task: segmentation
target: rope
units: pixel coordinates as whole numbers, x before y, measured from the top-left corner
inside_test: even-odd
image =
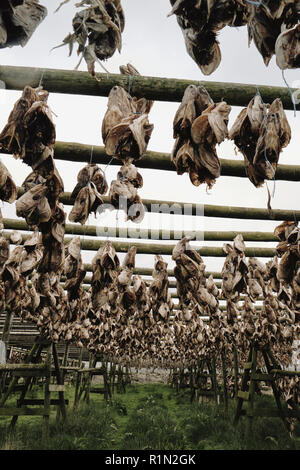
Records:
[[[246,0],[247,3],[257,6],[261,6],[263,4],[263,0],[260,1]]]
[[[42,82],[45,72],[45,67],[42,72],[38,86],[38,88],[41,88]]]
[[[292,91],[286,79],[284,74],[284,70],[282,70],[282,76],[285,83],[289,91],[293,105],[294,111],[294,117],[296,117],[296,104],[294,96]]]

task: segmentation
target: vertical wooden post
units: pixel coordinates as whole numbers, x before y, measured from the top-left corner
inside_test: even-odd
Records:
[[[83,352],[81,347],[79,354],[78,365],[78,370],[76,374],[75,394],[74,399],[73,409],[75,409],[77,407],[79,396],[79,388],[81,381],[82,375],[79,371],[80,368],[81,370],[82,362],[82,358]]]
[[[249,444],[251,439],[253,426],[254,410],[254,402],[255,386],[255,382],[253,379],[256,372],[257,364],[257,350],[255,346],[252,347],[251,368],[250,377],[248,406],[247,409],[247,414],[246,435],[246,439]]]
[[[238,422],[241,414],[243,402],[243,399],[237,396],[236,407],[234,419],[233,424],[237,425]],[[242,377],[241,392],[245,391],[249,377],[249,371],[248,364],[247,364],[247,368],[244,370],[243,379]],[[250,350],[248,356],[247,363],[250,363],[252,359],[252,351],[253,347],[251,344]]]
[[[43,436],[42,436],[44,440],[47,440],[49,435],[49,431],[50,409],[50,393],[49,388],[51,376],[51,345],[48,347],[46,359],[47,370],[47,374],[45,382],[44,395],[44,407],[45,413],[44,417]]]
[[[5,352],[6,360],[7,358],[7,354],[9,342],[10,332],[13,318],[14,314],[10,307],[6,306],[6,313],[5,322],[3,327],[2,336],[1,338],[4,344]],[[3,372],[0,382],[0,392],[4,390],[7,376],[7,373]]]
[[[0,407],[3,407],[6,401],[10,394],[13,390],[19,379],[19,377],[15,377],[17,376],[13,377],[12,378],[6,391],[1,399],[0,403]],[[28,354],[24,361],[25,364],[30,362],[32,358],[36,351],[37,350],[39,349],[39,345],[36,343],[35,342],[32,348]]]
[[[233,350],[234,360],[234,396],[235,400],[237,400],[238,390],[238,386],[239,380],[238,382],[239,376],[239,370],[238,359],[238,355],[236,347],[235,346]]]
[[[1,339],[5,344],[6,348],[6,352],[9,343],[9,339],[12,321],[13,319],[14,313],[7,305],[6,307],[6,316]]]
[[[66,343],[64,353],[62,364],[63,366],[67,366],[69,351],[69,345],[70,347],[69,343]],[[65,373],[66,373],[64,369],[62,372],[62,376],[63,382],[64,384]]]
[[[274,397],[277,405],[279,417],[281,418],[287,430],[290,432],[290,429],[288,424],[285,418],[281,402],[280,395],[274,380],[272,380],[271,383],[272,388]],[[270,374],[272,369],[275,367],[280,369],[280,367],[276,362],[269,348],[268,351],[264,350],[262,350],[263,357],[265,362],[268,373]],[[270,364],[269,355],[272,359],[273,365]]]
[[[55,343],[52,343],[52,352],[54,363],[56,376],[58,385],[63,385],[63,379],[59,365],[59,361],[58,357]],[[58,393],[60,405],[59,406],[63,421],[64,423],[66,420],[66,410],[64,397],[64,393],[63,391],[59,391]],[[59,413],[57,416],[58,417]]]

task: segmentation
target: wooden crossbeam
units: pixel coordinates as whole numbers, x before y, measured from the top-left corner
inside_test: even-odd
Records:
[[[232,242],[239,233],[243,236],[244,241],[253,241],[276,242],[280,240],[275,236],[273,232],[245,231],[205,231],[195,230],[193,233],[196,239],[200,240],[202,238],[206,241],[227,241]],[[150,230],[140,229],[137,234],[139,239],[146,240],[175,240],[179,241],[182,237],[192,232],[193,231],[186,231],[186,233],[182,233],[178,236],[178,231],[170,230],[164,230],[160,229],[156,230]],[[77,224],[66,224],[65,233],[75,236],[87,236],[100,237],[100,228],[102,228],[101,219],[100,217],[98,226],[94,225],[84,226]],[[27,225],[26,221],[16,219],[4,218],[3,223],[5,229],[28,231],[31,231],[30,227]],[[104,227],[108,234],[113,234],[113,238],[126,238],[131,235],[131,231],[126,228],[123,229],[118,227]],[[155,238],[150,235],[155,234]]]
[[[44,88],[53,93],[75,94],[95,96],[107,96],[113,86],[121,86],[128,90],[130,77],[120,74],[96,73],[97,80],[87,72],[83,71],[26,67],[2,65],[0,69],[0,80],[4,81],[7,90],[23,90],[26,84],[36,88],[39,84],[42,73]],[[193,84],[197,86],[201,85],[205,87],[215,102],[223,99],[233,106],[247,106],[249,102],[257,92],[257,86],[252,84],[205,81],[196,81],[170,78],[142,76],[136,75],[131,85],[131,92],[133,96],[159,101],[180,102],[187,86]],[[294,109],[289,90],[285,87],[258,85],[264,102],[270,103],[276,98],[281,98],[283,105],[287,109]],[[300,109],[299,104],[296,109]]]
[[[123,253],[127,253],[129,249],[132,245],[135,245],[137,249],[137,254],[146,254],[153,255],[157,254],[164,255],[171,255],[176,244],[171,244],[167,243],[163,244],[132,242],[127,241],[125,242],[112,241],[112,244],[117,252]],[[199,252],[200,255],[204,257],[225,257],[227,256],[222,247],[216,247],[197,246],[193,245],[192,247]],[[274,248],[254,247],[256,248],[250,247],[245,250],[245,256],[265,257],[270,258],[276,256],[276,251]],[[81,246],[82,250],[92,251],[96,251],[106,242],[92,239],[84,239]],[[9,240],[12,232],[7,231],[3,231],[3,236]],[[23,243],[31,236],[28,234],[21,234]],[[65,237],[64,242],[67,245],[72,239],[72,237]]]

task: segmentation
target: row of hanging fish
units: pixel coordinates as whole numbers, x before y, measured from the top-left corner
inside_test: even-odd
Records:
[[[170,0],[172,9],[168,16],[175,14],[179,26],[183,35],[187,52],[205,75],[209,75],[217,69],[221,61],[221,52],[217,36],[219,31],[228,26],[234,27],[246,25],[253,17],[255,12],[255,6],[245,1],[205,0]]]
[[[291,137],[291,129],[284,111],[281,99],[277,98],[271,104],[265,104],[262,99],[259,93],[249,103],[247,107],[242,109],[232,126],[229,132],[228,138],[234,141],[235,145],[243,155],[244,159],[246,172],[249,179],[256,187],[262,186],[265,180],[274,179],[276,172],[280,155],[283,149],[290,143]]]
[[[32,171],[26,178],[22,185],[23,193],[16,201],[16,215],[25,219],[29,227],[33,230],[33,234],[23,247],[17,246],[12,256],[21,256],[18,250],[26,249],[24,262],[20,267],[22,275],[30,277],[32,284],[28,299],[30,304],[40,309],[39,324],[42,332],[46,332],[49,325],[56,325],[50,336],[56,340],[59,336],[56,330],[59,326],[59,318],[53,323],[53,316],[58,316],[57,309],[62,304],[64,294],[60,282],[60,273],[63,268],[65,256],[64,240],[66,215],[63,206],[59,201],[59,197],[64,189],[63,182],[55,165],[54,158],[54,148],[56,133],[51,110],[47,103],[48,93],[40,87],[36,89],[26,86],[23,91],[21,98],[16,102],[5,126],[0,135],[0,146],[6,153],[12,153],[15,158],[19,158],[25,163],[31,167]],[[7,291],[12,290],[16,293],[17,289],[7,285]],[[17,267],[13,265],[14,273]],[[23,300],[20,305],[23,310]]]
[[[144,218],[145,209],[137,190],[143,186],[143,178],[133,163],[142,157],[146,150],[154,126],[149,123],[148,114],[154,102],[141,98],[132,97],[123,87],[114,86],[109,94],[107,108],[102,124],[101,131],[106,153],[109,157],[118,159],[123,163],[117,174],[117,178],[111,181],[110,187],[108,187],[104,172],[95,164],[91,162],[78,172],[77,183],[70,197],[75,201],[69,217],[69,221],[85,224],[90,213],[101,212],[101,206],[103,202],[102,196],[106,194],[109,188],[108,197],[112,206],[125,212],[127,219],[139,224]],[[140,74],[132,65],[120,66],[121,74],[128,75],[129,79]]]
[[[300,5],[299,0],[289,0],[279,1],[267,0],[263,2],[253,2],[245,0],[170,0],[172,9],[168,16],[175,14],[179,26],[183,35],[187,52],[201,70],[204,75],[210,75],[217,69],[221,62],[221,52],[218,34],[225,26],[234,27],[247,26],[249,43],[253,40],[266,65],[268,65],[273,55],[276,54],[276,63],[283,70],[289,68],[299,68],[300,62],[300,44],[299,33]]]
[[[83,58],[87,65],[88,70],[91,75],[95,77],[95,64],[98,63],[104,68],[101,62],[111,58],[117,50],[120,54],[122,47],[122,35],[125,25],[125,18],[123,9],[120,0],[84,0],[77,3],[75,7],[85,7],[76,13],[72,21],[73,33],[68,34],[64,39],[62,44],[55,47],[60,47],[66,45],[69,47],[69,56],[72,54],[75,44],[77,44],[77,54],[81,55],[81,59],[76,68],[78,68]],[[57,12],[61,6],[70,0],[64,0],[56,10]]]
[[[266,67],[275,54],[277,66],[282,70],[300,68],[300,4],[299,0],[294,0],[274,1],[268,0],[261,3],[255,10],[255,15],[247,25],[248,29],[249,46],[252,40],[261,55]]]
[[[224,101],[215,104],[206,89],[201,86],[190,85],[186,89],[183,96],[182,101],[173,119],[173,135],[175,142],[171,155],[171,159],[180,175],[187,172],[193,185],[198,186],[205,182],[210,189],[220,175],[221,167],[216,148],[217,145],[222,143],[228,136],[228,123],[231,107]]]
[[[28,42],[37,28],[45,18],[47,15],[47,8],[40,4],[38,0],[2,0],[0,7],[0,48],[3,48],[16,46],[20,46],[24,47]]]
[[[227,255],[223,271],[222,292],[228,301],[235,302],[241,294],[245,294],[240,320],[235,317],[232,321],[228,312],[222,312],[219,307],[221,295],[212,278],[206,278],[202,257],[188,245],[189,239],[183,239],[175,246],[172,256],[176,263],[176,275],[180,309],[171,322],[160,308],[166,299],[167,265],[160,256],[156,256],[152,282],[146,284],[140,276],[133,276],[136,250],[134,246],[130,249],[121,264],[111,243],[107,242],[100,247],[92,262],[92,283],[90,293],[85,292],[81,287],[85,274],[80,253],[80,238],[75,236],[66,248],[65,263],[62,273],[67,279],[65,286],[60,285],[59,273],[39,274],[34,266],[23,265],[23,259],[30,257],[41,246],[39,238],[35,232],[22,246],[18,245],[5,264],[1,277],[0,289],[10,283],[11,287],[7,292],[6,300],[9,305],[13,305],[17,314],[28,320],[34,318],[41,333],[55,341],[63,340],[73,342],[78,346],[103,354],[110,360],[134,364],[138,357],[143,363],[151,360],[153,364],[168,365],[176,363],[186,366],[198,363],[199,358],[217,356],[221,351],[226,354],[229,361],[233,347],[237,347],[242,359],[249,347],[249,342],[255,340],[262,346],[270,345],[275,356],[281,364],[289,364],[292,341],[297,333],[297,325],[292,293],[294,289],[293,284],[283,285],[275,266],[276,258],[265,265],[254,258],[244,259],[245,246],[241,235],[237,236],[232,247],[229,243],[224,246]],[[296,247],[296,227],[286,223],[274,232],[288,236],[294,232],[287,245],[290,249],[291,241]],[[285,389],[290,404],[297,395],[292,383]],[[255,311],[253,303],[263,295],[264,305],[261,312]],[[23,238],[14,232],[11,236],[13,244],[21,243]],[[209,323],[205,324],[201,318],[203,314],[209,315]],[[31,277],[31,287],[25,282]],[[186,305],[193,311],[188,315]],[[183,296],[185,284],[188,288]],[[189,290],[193,295],[187,297]],[[272,282],[275,275],[277,282]]]

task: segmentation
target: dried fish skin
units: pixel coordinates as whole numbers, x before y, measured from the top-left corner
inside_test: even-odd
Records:
[[[232,108],[225,102],[221,102],[210,106],[205,110],[202,113],[193,123],[191,133],[192,139],[195,144],[207,143],[211,145],[223,142],[228,136],[228,126],[229,114]]]
[[[281,24],[280,20],[275,20],[267,13],[265,9],[260,8],[251,22],[247,25],[248,29],[248,34],[249,46],[252,40],[254,41],[256,47],[260,53],[266,66],[268,65],[275,52],[275,46],[276,40],[279,35],[281,31],[280,28]]]
[[[137,168],[131,163],[127,162],[125,162],[117,174],[118,181],[122,181],[127,180],[136,188],[142,188],[143,186],[143,179],[142,175],[138,172]]]
[[[48,222],[51,216],[51,210],[47,198],[47,192],[48,190],[45,184],[40,184],[35,186],[27,192],[16,201],[16,213],[18,217],[23,217],[26,221],[29,226],[33,226],[41,224],[43,222]]]
[[[92,182],[95,186],[99,194],[103,195],[107,192],[108,188],[108,184],[104,173],[100,167],[96,164],[89,164],[82,168],[79,172],[77,176],[77,184],[74,189],[71,195],[71,198],[74,199],[76,198],[79,192],[83,187],[87,186],[89,182]]]
[[[24,124],[27,130],[28,137],[27,144],[30,146],[37,141],[41,143],[45,146],[50,146],[54,145],[56,138],[56,130],[55,125],[53,121],[52,114],[51,110],[44,100],[36,100],[26,112],[23,119]]]
[[[22,261],[20,267],[20,273],[25,277],[30,275],[38,266],[43,257],[43,249],[41,248],[35,248],[33,251],[29,252],[25,251],[24,255],[22,257]]]
[[[17,189],[15,184],[10,173],[4,164],[0,161],[0,200],[10,203],[13,203],[17,198]]]
[[[24,116],[35,100],[38,99],[36,90],[29,86],[26,86],[23,91],[21,96],[15,104],[8,118],[8,122],[4,127],[0,135],[0,144],[7,152],[12,153],[15,157],[23,156],[24,152],[24,146],[27,135],[23,123]]]
[[[247,174],[250,181],[257,187],[262,186],[265,179],[273,179],[277,168],[280,152],[291,141],[291,130],[280,99],[275,99],[271,105],[264,105],[260,96],[256,95],[250,102],[248,106],[241,111],[229,132],[229,139],[233,140],[236,145],[243,155]]]
[[[191,182],[196,185],[206,183],[210,190],[215,183],[217,179],[221,173],[221,165],[218,157],[214,147],[210,147],[204,144],[203,145],[199,144],[197,150],[195,153],[195,173],[194,175],[196,179],[192,179],[193,172],[192,174],[193,167],[191,168],[190,173]]]
[[[76,4],[77,7],[84,6],[88,7],[76,13],[72,21],[73,30],[73,34],[68,34],[59,47],[65,45],[69,45],[69,56],[73,51],[74,43],[77,42],[78,46],[77,53],[82,55],[87,64],[88,70],[95,77],[95,62],[105,60],[113,56],[116,50],[121,51],[122,45],[122,38],[121,33],[123,32],[125,24],[125,16],[120,2],[108,0],[87,0]]]
[[[40,273],[59,272],[63,270],[65,258],[64,245],[51,237],[49,237],[49,242],[44,238],[43,242],[44,248],[43,256],[41,261],[38,267],[38,272]]]
[[[260,136],[257,142],[256,152],[253,161],[253,165],[259,179],[261,174],[261,181],[257,181],[258,187],[262,185],[265,179],[273,179],[276,171],[279,158],[280,148],[280,139],[278,133],[278,117],[273,113],[269,113],[266,122],[262,127]]]
[[[176,138],[178,137],[189,138],[192,125],[197,116],[196,101],[199,95],[198,87],[194,85],[189,85],[185,90],[181,103],[175,114],[173,121],[173,137]]]
[[[3,268],[4,265],[9,258],[10,254],[10,248],[9,241],[5,238],[2,236],[0,236],[0,268]]]
[[[297,26],[291,29],[282,32],[277,38],[275,46],[276,62],[279,68],[282,70],[298,68],[300,67],[300,25],[298,24]]]
[[[109,132],[105,141],[105,149],[107,154],[115,156],[124,161],[128,159],[133,160],[139,160],[145,152],[153,130],[154,126],[149,123],[148,115],[145,114],[140,116],[133,115],[123,119],[120,123],[113,127]]]
[[[212,31],[209,31],[205,34],[197,34],[196,38],[192,42],[187,34],[187,30],[183,30],[183,34],[186,48],[187,51],[190,56],[198,66],[203,74],[207,76],[212,74],[219,66],[221,62],[221,51],[219,45],[219,43],[216,39],[216,33]]]
[[[10,8],[3,11],[3,19],[5,23],[7,31],[7,40],[1,47],[10,47],[20,45],[24,47],[27,43],[37,28],[47,15],[47,9],[35,0],[23,0],[22,2],[18,1],[11,2]]]
[[[42,178],[46,179],[50,179],[55,171],[54,154],[54,149],[52,148],[36,142],[32,149],[26,146],[25,145],[24,153],[22,158],[23,162],[31,167],[35,173],[39,174]]]
[[[101,128],[102,138],[104,144],[111,129],[121,122],[124,117],[130,116],[134,114],[135,110],[129,94],[125,91],[123,87],[118,86],[114,86],[110,91],[108,97],[107,110],[104,116],[102,123],[102,130]]]
[[[288,238],[289,236],[294,230],[297,227],[298,223],[293,221],[284,221],[274,229],[274,235],[278,237],[279,239],[280,240],[285,242]]]
[[[273,101],[268,110],[268,114],[274,114],[276,119],[276,128],[278,132],[280,139],[280,150],[285,147],[290,143],[291,137],[291,129],[285,112],[283,106],[281,99],[279,97]]]
[[[45,183],[46,179],[41,176],[37,173],[33,171],[26,177],[21,186],[25,191],[26,192],[31,189],[35,186],[39,184]]]
[[[177,173],[179,175],[185,174],[183,173],[188,172],[193,165],[195,165],[195,154],[196,150],[191,141],[189,140],[188,140],[176,151],[176,155],[172,154],[172,159],[176,167]]]
[[[87,186],[83,187],[79,192],[75,200],[74,205],[69,215],[69,221],[74,222],[78,222],[84,225],[89,217],[89,214],[93,212],[96,213],[99,206],[103,204],[103,201],[94,184],[95,183],[90,182]]]

